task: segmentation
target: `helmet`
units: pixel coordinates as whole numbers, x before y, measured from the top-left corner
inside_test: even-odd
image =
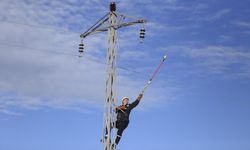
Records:
[[[130,100],[129,99],[128,97],[124,97],[123,96],[122,101],[126,99]]]

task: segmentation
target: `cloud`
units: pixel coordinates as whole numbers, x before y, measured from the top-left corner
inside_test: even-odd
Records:
[[[120,54],[120,57],[121,59],[132,60],[130,59],[135,60],[147,59],[149,58],[149,54],[147,52],[139,51],[127,51],[129,50],[125,51]]]
[[[163,33],[170,32],[175,32],[183,30],[189,28],[189,26],[179,25],[172,25],[165,23],[149,22],[148,24],[147,22],[147,27],[150,31],[151,32],[157,33],[162,32],[160,33],[165,32]],[[153,35],[155,34],[151,33],[149,34]]]
[[[205,7],[201,9],[197,9],[192,16],[190,16],[189,20],[200,21],[206,21],[210,22],[214,21],[219,20],[223,17],[230,13],[232,11],[229,9],[222,9],[212,13],[209,13],[209,14],[210,15],[206,15],[208,12],[203,9],[207,8]]]
[[[224,16],[231,12],[231,10],[229,9],[222,9],[224,10],[220,10],[215,13],[212,15],[207,17],[208,22],[209,21],[218,20]]]
[[[11,115],[22,115],[22,110],[37,110],[45,108],[62,109],[71,109],[84,112],[91,112],[91,108],[102,108],[104,97],[106,69],[105,60],[107,43],[106,34],[101,34],[88,38],[84,40],[85,48],[85,56],[81,59],[77,58],[78,53],[79,35],[85,29],[91,25],[107,11],[108,3],[107,5],[100,1],[93,1],[89,0],[83,1],[73,0],[55,1],[43,0],[35,2],[27,0],[23,1],[10,2],[6,0],[0,1],[0,20],[2,21],[0,25],[0,66],[1,70],[0,79],[0,112]],[[178,61],[172,61],[168,67],[173,68],[172,71],[183,71],[183,74],[189,74],[200,76],[219,75],[223,77],[250,77],[250,58],[249,53],[246,48],[241,47],[201,43],[196,41],[188,41],[183,41],[178,45],[168,46],[170,59],[178,56]],[[135,98],[155,68],[155,64],[159,62],[158,54],[155,50],[151,50],[155,43],[150,41],[148,45],[153,45],[151,46],[134,47],[139,44],[138,33],[138,27],[132,27],[128,30],[124,29],[119,31],[118,52],[119,64],[124,65],[129,68],[136,69],[133,73],[128,69],[118,70],[117,87],[116,86],[118,100],[125,95],[133,99]],[[135,13],[139,16],[144,16],[148,13],[152,13],[156,16],[165,12],[161,19],[157,18],[146,25],[146,36],[162,35],[185,30],[184,34],[193,32],[192,26],[183,22],[178,22],[178,17],[175,17],[178,10],[183,10],[178,12],[183,18],[184,14],[190,14],[193,8],[183,4],[176,0],[154,2],[153,1],[135,1],[137,2],[127,1],[118,2],[119,7],[118,11],[125,11],[131,14]],[[174,79],[160,72],[155,85],[152,84],[145,96],[147,100],[141,105],[145,108],[163,106],[167,103],[176,99],[181,95],[178,91],[185,86],[178,83]],[[195,19],[206,21],[214,21],[222,18],[231,12],[230,9],[223,9],[208,15],[207,5],[198,4],[196,10],[191,16]],[[219,35],[220,39],[224,41],[229,41],[232,39],[228,36]],[[175,23],[168,23],[164,18],[177,19]],[[247,22],[237,24],[241,26],[247,27]],[[137,4],[143,5],[143,9],[134,9],[139,6]],[[170,11],[174,15],[169,15]]]
[[[234,40],[235,39],[231,36],[226,35],[222,35],[219,37],[221,42],[229,42]]]
[[[65,0],[63,1],[57,0],[53,1],[45,0],[38,1],[36,2],[28,0],[20,1],[16,0],[11,3],[6,0],[0,1],[1,9],[0,11],[1,15],[0,20],[12,21],[22,23],[27,23],[40,26],[42,25],[51,26],[54,28],[64,28],[79,31],[82,27],[86,27],[90,25],[90,22],[81,23],[84,20],[94,21],[95,19],[94,17],[92,18],[84,14],[90,11],[95,11],[95,15],[98,16],[105,12],[106,12],[102,4],[92,0],[80,1]],[[90,3],[92,7],[87,7]]]
[[[7,109],[1,109],[0,107],[0,112],[7,115],[18,116],[22,116],[22,114],[21,113],[17,113],[12,111],[10,111]]]
[[[250,31],[243,31],[244,34],[249,35],[250,35]]]
[[[139,0],[135,1],[131,0],[127,0],[125,1],[121,1],[117,3],[118,7],[118,12],[127,12],[125,13],[129,16],[133,16],[133,14],[136,14],[136,16],[145,16],[145,14],[149,14],[160,15],[163,13],[161,12],[168,13],[185,12],[193,10],[190,7],[190,6],[182,4],[181,1],[177,0],[159,0],[155,1],[147,0]],[[142,7],[142,9],[138,9],[138,7]],[[164,15],[160,17],[166,17]],[[129,9],[131,11],[126,11]],[[157,16],[155,19],[158,18]]]
[[[179,66],[181,67],[188,72],[193,73],[197,75],[199,74],[208,75],[216,75],[225,76],[233,78],[242,78],[240,77],[249,78],[250,76],[249,72],[250,60],[250,53],[244,48],[238,47],[234,47],[215,45],[205,45],[201,46],[185,45],[181,45],[183,46],[177,45],[179,46],[173,46],[169,49],[173,49],[174,56],[179,54],[182,55],[180,56],[189,60],[188,65],[185,65],[185,61],[184,62],[183,61],[184,65]],[[191,71],[190,69],[191,66]]]
[[[237,26],[246,28],[250,28],[250,22],[242,21],[236,21],[238,22],[233,22],[233,24],[237,25]]]
[[[96,3],[91,1],[81,1],[81,5],[76,4],[80,1],[69,0],[63,1],[54,1],[44,0],[35,2],[27,0],[10,4],[7,0],[0,1],[0,8],[0,19],[6,23],[0,23],[0,66],[1,70],[0,79],[0,112],[7,114],[14,115],[21,114],[21,110],[35,110],[45,108],[43,107],[80,110],[89,111],[88,107],[101,107],[103,104],[106,74],[105,69],[106,34],[101,34],[92,38],[85,39],[86,53],[82,59],[77,58],[77,46],[79,43],[79,33],[75,32],[86,26],[87,27],[96,20],[103,11],[99,4],[89,7],[89,3]],[[118,79],[119,92],[117,98],[122,97],[125,93],[130,97],[136,97],[146,79],[132,77],[127,74],[120,73]],[[158,93],[153,91],[163,92],[167,89],[155,88],[148,96],[148,102],[158,101],[162,97]],[[130,51],[122,54],[124,58],[134,55],[142,57],[147,55],[139,52],[133,55]],[[133,44],[127,44],[130,39],[122,38],[120,46],[133,46]],[[81,12],[87,12],[94,11],[97,13],[90,15],[86,15]],[[135,32],[131,32],[127,35],[121,33],[121,36],[128,37]]]

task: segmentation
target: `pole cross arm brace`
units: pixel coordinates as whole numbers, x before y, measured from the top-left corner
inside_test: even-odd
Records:
[[[114,28],[115,30],[123,27],[130,26],[136,24],[142,24],[146,23],[146,20],[142,19],[139,19],[131,21],[126,22],[125,20],[129,18],[124,15],[120,14],[119,15],[115,12],[109,12],[103,17],[99,20],[91,27],[86,31],[80,35],[80,38],[85,38],[90,35],[96,34],[102,32],[108,31],[109,28]],[[110,25],[108,21],[109,21],[109,17],[110,13],[114,14],[117,18],[117,20],[120,20],[114,25]]]
[[[131,26],[132,25],[142,23],[140,24],[146,23],[146,20],[136,20],[138,21],[129,22],[125,22],[118,25],[117,25],[116,29],[123,28],[121,27]]]

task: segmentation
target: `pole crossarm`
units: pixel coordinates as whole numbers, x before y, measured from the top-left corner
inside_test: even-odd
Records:
[[[131,19],[131,17],[128,17],[124,15],[116,13],[117,12],[109,12],[103,17],[99,20],[91,27],[86,31],[79,36],[82,38],[86,38],[88,36],[102,32],[108,31],[109,28],[114,28],[116,30],[120,28],[129,26],[137,24],[142,24],[146,23],[146,20],[142,19],[136,19],[129,21],[126,22],[125,20],[127,19]],[[117,16],[117,20],[119,20],[120,21],[113,25],[111,25],[108,23],[109,19],[109,15],[110,13],[115,14],[113,15]]]

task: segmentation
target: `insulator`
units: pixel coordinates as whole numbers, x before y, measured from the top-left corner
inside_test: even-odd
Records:
[[[141,32],[140,35],[145,35],[145,33],[143,32]]]
[[[145,33],[140,33],[140,38],[142,38],[140,39],[145,38]]]
[[[79,46],[79,53],[83,53],[84,51],[83,52],[84,48],[83,46],[85,45],[82,43],[80,43]]]
[[[79,53],[83,53],[84,52],[82,48],[81,50],[79,47]]]
[[[145,36],[140,36],[141,39],[145,38]]]
[[[145,37],[145,31],[146,31],[144,27],[143,26],[140,30],[140,36],[138,36],[142,39],[146,38]]]
[[[79,47],[83,47],[84,45],[85,44],[81,43],[80,42]]]
[[[145,28],[143,28],[139,31],[144,32],[146,31]]]
[[[82,57],[83,55],[84,50],[83,37],[81,35],[81,40],[79,46],[79,51],[78,49],[79,54],[79,57]]]

